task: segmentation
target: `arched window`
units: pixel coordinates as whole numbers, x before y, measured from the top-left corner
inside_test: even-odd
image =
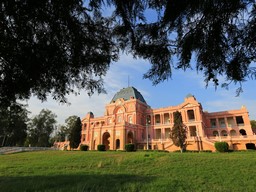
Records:
[[[236,136],[237,134],[235,130],[231,130],[230,133],[231,136]]]
[[[226,130],[222,130],[221,132],[221,136],[227,136],[227,131]]]
[[[122,121],[122,120],[121,116],[118,116],[117,121],[119,123],[123,122]]]
[[[239,131],[241,135],[247,135],[246,131],[244,129],[240,129]]]
[[[132,116],[129,116],[128,118],[128,122],[131,123],[133,123],[132,118]]]
[[[219,136],[219,135],[218,131],[213,131],[213,136]]]

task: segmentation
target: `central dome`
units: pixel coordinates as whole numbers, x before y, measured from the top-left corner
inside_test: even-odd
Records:
[[[125,101],[130,99],[132,97],[141,101],[142,103],[143,101],[146,105],[146,101],[145,100],[141,94],[136,88],[132,87],[126,87],[128,88],[124,88],[120,90],[120,91],[116,93],[111,101],[111,103],[115,102],[118,99],[123,98]]]

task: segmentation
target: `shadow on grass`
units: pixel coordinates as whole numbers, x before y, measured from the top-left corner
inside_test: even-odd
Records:
[[[102,192],[107,191],[141,191],[141,186],[152,181],[153,177],[149,176],[128,175],[124,174],[117,175],[105,174],[99,174],[91,175],[82,174],[78,175],[71,175],[41,176],[4,177],[0,177],[0,187],[1,191],[10,192],[20,192],[24,191],[29,192],[42,191],[47,192],[52,191],[56,192],[59,191],[64,192],[68,191],[69,192],[73,191],[80,192],[86,192],[88,191],[93,192],[98,191]]]

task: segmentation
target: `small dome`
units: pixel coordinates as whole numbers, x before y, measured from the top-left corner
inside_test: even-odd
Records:
[[[146,102],[142,95],[141,94],[136,88],[132,87],[126,87],[128,88],[124,88],[120,90],[120,91],[116,93],[111,101],[111,103],[115,102],[118,99],[123,98],[125,101],[130,99],[131,98],[137,99],[146,104]]]
[[[92,113],[91,111],[87,113],[87,116],[91,118],[95,118],[94,117],[93,111]]]

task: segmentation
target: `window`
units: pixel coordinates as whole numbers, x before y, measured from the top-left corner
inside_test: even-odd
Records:
[[[168,113],[165,113],[164,116],[164,124],[169,124],[170,122],[170,118]]]
[[[121,116],[118,116],[117,122],[120,123],[122,120]]]
[[[230,133],[231,136],[236,136],[237,135],[235,130],[231,130]]]
[[[244,121],[242,116],[236,116],[236,121],[238,126],[244,125]]]
[[[165,139],[171,138],[170,137],[170,128],[165,128]]]
[[[134,123],[132,121],[132,116],[129,116],[128,118],[128,122],[130,123]]]
[[[160,124],[160,115],[158,114],[159,115],[155,115],[155,122],[156,124]]]
[[[189,126],[190,135],[191,137],[196,136],[197,136],[196,130],[196,126]]]
[[[213,136],[219,136],[219,135],[218,131],[213,131]]]
[[[216,119],[210,119],[211,128],[216,128]]]
[[[87,123],[86,125],[86,122],[83,126],[83,129],[86,130]]]
[[[194,121],[195,120],[194,111],[195,110],[188,110],[187,113],[189,121]]]
[[[221,136],[227,136],[227,131],[223,130],[221,132]]]
[[[233,117],[228,117],[227,120],[228,127],[234,127],[234,121]]]
[[[161,139],[161,129],[156,129],[155,132],[156,139]]]
[[[151,124],[151,116],[149,115],[147,115],[146,122],[146,124]]]
[[[219,121],[219,125],[221,128],[225,128],[226,127],[225,120],[224,118],[219,118],[218,121]]]

